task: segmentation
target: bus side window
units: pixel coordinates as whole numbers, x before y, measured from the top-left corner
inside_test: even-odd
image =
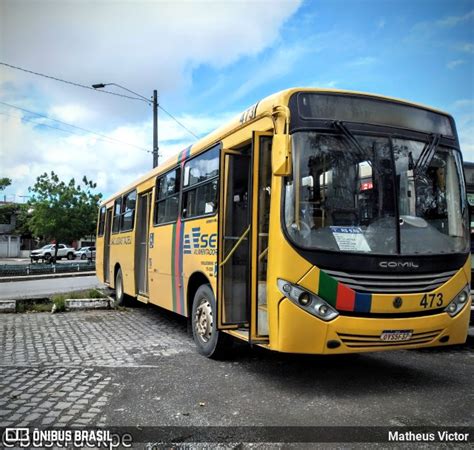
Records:
[[[189,218],[214,214],[217,209],[218,174],[219,170],[219,148],[217,146],[186,162],[184,169],[184,174],[182,206],[182,214],[183,218]]]
[[[120,229],[120,218],[122,203],[122,197],[121,197],[117,199],[116,198],[114,205],[114,211],[112,232],[114,233],[118,233]]]
[[[156,185],[156,195],[154,215],[154,224],[156,225],[173,222],[177,220],[178,212],[180,177],[181,169],[177,168],[157,178]]]
[[[122,210],[120,224],[120,231],[129,231],[133,229],[134,225],[134,220],[136,200],[136,189],[123,197],[122,206]]]
[[[104,235],[105,225],[105,221],[106,209],[104,205],[100,210],[98,225],[98,236],[102,236]]]

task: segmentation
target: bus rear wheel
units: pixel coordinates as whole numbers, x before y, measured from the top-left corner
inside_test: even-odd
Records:
[[[199,353],[207,357],[215,359],[221,359],[229,355],[232,344],[230,336],[217,330],[217,310],[214,295],[210,285],[206,284],[199,287],[194,297],[191,318],[193,337]]]
[[[123,284],[123,277],[122,273],[121,268],[118,268],[115,279],[115,304],[118,306],[123,306],[125,302],[125,296]]]

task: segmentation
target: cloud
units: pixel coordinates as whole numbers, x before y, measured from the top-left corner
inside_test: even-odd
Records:
[[[445,32],[450,29],[474,19],[474,10],[473,10],[459,16],[449,16],[436,20],[426,20],[418,22],[414,24],[405,40],[412,41],[421,41],[429,39],[444,30]]]
[[[301,0],[276,1],[271,3],[242,1],[226,2],[209,1],[193,2],[176,2],[152,1],[126,2],[38,1],[4,0],[1,23],[3,39],[0,52],[4,61],[54,76],[88,85],[99,82],[116,82],[146,95],[158,87],[161,97],[188,87],[192,81],[192,68],[203,64],[218,68],[231,64],[243,56],[256,55],[273,43],[278,37],[281,26],[299,7]],[[70,103],[83,102],[109,103],[111,114],[116,114],[117,106],[109,96],[61,85],[54,81],[15,71],[13,79],[23,87],[34,81],[55,104],[62,102],[66,92]],[[11,69],[2,68],[3,77],[11,78]],[[134,104],[135,110],[139,112],[142,106]]]
[[[468,53],[474,53],[474,44],[472,43],[465,43],[458,45],[457,48],[460,51]]]
[[[309,84],[309,86],[312,86],[322,88],[327,88],[329,89],[338,87],[339,83],[340,85],[339,81],[334,80],[330,80],[328,81],[316,81]]]
[[[377,62],[377,58],[370,56],[366,56],[364,57],[360,57],[349,62],[348,64],[349,66],[358,67],[369,66],[374,64]]]
[[[150,0],[128,2],[106,1],[70,1],[0,0],[0,52],[2,61],[42,73],[89,86],[94,83],[119,83],[147,97],[157,88],[161,104],[190,129],[202,137],[237,113],[229,98],[219,114],[176,113],[178,109],[186,110],[185,101],[192,91],[193,72],[197,67],[207,66],[218,70],[235,63],[244,57],[255,58],[279,40],[281,28],[300,6],[302,0],[252,1],[183,1],[179,2]],[[152,155],[124,144],[105,142],[96,136],[69,129],[73,134],[44,127],[41,123],[61,128],[65,126],[18,111],[13,112],[2,107],[0,113],[7,112],[15,117],[0,115],[0,176],[12,176],[14,184],[8,191],[24,195],[39,174],[54,169],[64,179],[85,175],[98,182],[98,189],[107,195],[151,169]],[[144,103],[79,88],[67,84],[0,66],[0,100],[80,126],[144,148],[151,148],[151,108]],[[159,119],[159,142],[162,161],[196,140],[160,110]],[[118,93],[127,93],[111,86]]]
[[[383,19],[379,19],[376,24],[377,29],[381,30],[382,29],[385,27],[386,23],[385,19],[381,18]]]
[[[474,98],[462,98],[452,103],[450,108],[453,112],[453,116],[455,119],[459,137],[461,149],[463,154],[464,160],[474,162]]]
[[[266,83],[280,78],[292,72],[297,61],[305,55],[311,52],[317,52],[318,48],[308,42],[304,44],[297,44],[286,46],[281,46],[275,51],[266,57],[261,59],[258,69],[252,73],[252,77],[242,84],[234,93],[230,95],[228,99],[231,103],[236,101]]]
[[[464,160],[474,162],[474,114],[465,114],[467,115],[462,115],[456,118],[461,149],[463,154]]]
[[[2,135],[0,150],[0,158],[2,162],[0,177],[5,176],[12,178],[14,183],[8,192],[26,196],[29,187],[40,174],[54,170],[64,181],[74,177],[77,181],[84,175],[97,182],[99,191],[109,195],[118,190],[151,169],[152,154],[139,149],[115,142],[107,142],[93,135],[74,130],[77,134],[61,133],[23,120],[27,114],[18,112],[9,116],[0,114],[0,131]],[[196,140],[171,119],[163,117],[159,119],[159,134],[160,162],[163,162]],[[112,138],[151,149],[152,123],[148,121],[140,124],[120,125],[106,134]],[[176,118],[187,127],[206,135],[235,116],[236,111],[212,116],[201,115],[197,116],[181,115]],[[44,119],[39,119],[38,124],[51,123]]]
[[[461,23],[466,22],[474,18],[474,10],[471,10],[471,11],[461,16],[449,16],[439,20],[435,22],[436,24],[437,25],[441,27],[445,27],[449,28],[454,27]]]
[[[447,68],[452,70],[453,69],[465,63],[465,60],[461,60],[460,59],[456,60],[453,60],[448,62],[446,66]]]
[[[64,104],[51,107],[50,111],[47,114],[48,116],[65,122],[74,123],[79,123],[97,119],[97,115],[95,112],[84,106],[79,104]]]
[[[473,108],[474,106],[474,99],[470,98],[468,99],[461,99],[457,100],[452,104],[452,108],[456,110],[458,110],[464,108],[469,108],[469,107]]]

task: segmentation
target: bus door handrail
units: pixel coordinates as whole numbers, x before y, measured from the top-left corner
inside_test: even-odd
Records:
[[[225,265],[236,250],[248,234],[250,232],[251,226],[249,225],[248,227],[241,236],[237,242],[230,251],[224,260],[219,265],[219,267],[221,267]]]

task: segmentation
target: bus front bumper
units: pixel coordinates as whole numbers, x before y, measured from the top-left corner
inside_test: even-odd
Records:
[[[287,299],[283,299],[279,304],[278,335],[276,345],[269,344],[271,349],[282,352],[316,354],[331,354],[354,353],[452,345],[465,343],[467,337],[471,306],[471,299],[467,302],[462,311],[452,318],[445,312],[434,315],[408,318],[368,318],[344,316],[340,316],[329,322],[325,322],[310,314],[300,308]],[[389,342],[382,340],[381,336],[384,331],[397,331],[412,331],[410,339],[405,341]]]

